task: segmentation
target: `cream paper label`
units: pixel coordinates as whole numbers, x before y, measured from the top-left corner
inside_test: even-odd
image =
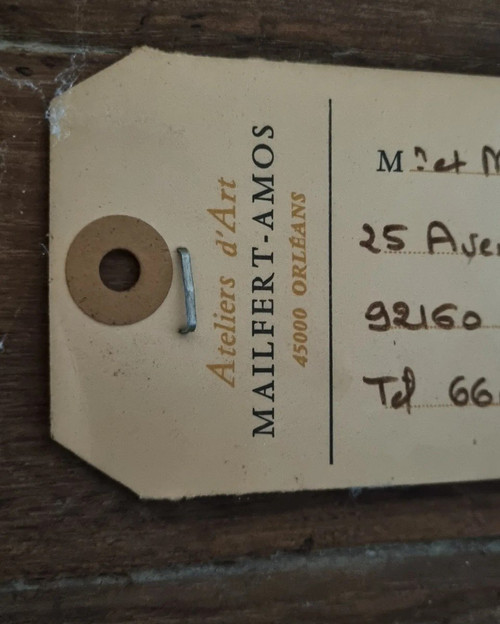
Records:
[[[440,482],[500,477],[500,300],[497,287],[500,265],[499,173],[500,169],[500,80],[489,78],[185,56],[143,48],[58,97],[51,107],[51,238],[50,265],[52,433],[56,440],[144,497],[163,498],[217,494]],[[126,326],[107,326],[87,316],[72,300],[65,277],[65,262],[71,242],[90,222],[108,215],[136,216],[154,228],[168,244],[174,265],[172,286],[162,305],[146,319]],[[185,321],[183,284],[176,249],[182,245],[191,252],[199,327],[190,335],[178,333]]]

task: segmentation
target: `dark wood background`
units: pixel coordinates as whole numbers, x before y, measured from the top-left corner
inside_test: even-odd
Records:
[[[239,622],[320,622],[454,624],[500,623],[500,486],[494,482],[349,492],[339,491],[212,498],[177,502],[144,502],[49,440],[47,269],[48,193],[48,131],[45,114],[52,95],[114,62],[140,44],[201,54],[279,59],[495,75],[500,75],[500,5],[497,0],[367,0],[289,0],[167,0],[0,0],[0,622],[74,623]]]

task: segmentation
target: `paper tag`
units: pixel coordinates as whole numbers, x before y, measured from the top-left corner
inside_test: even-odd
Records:
[[[486,78],[243,60],[212,59],[164,53],[144,48],[58,97],[52,102],[50,303],[51,309],[52,437],[144,497],[166,498],[214,494],[457,481],[499,477],[500,414],[499,303],[496,286],[500,262],[500,233],[497,204],[500,179],[499,80]],[[136,286],[124,294],[97,296],[99,257],[121,243],[138,256],[143,271]],[[179,333],[186,316],[178,247],[190,250],[196,294],[197,330],[185,336]],[[80,233],[97,219],[120,215],[144,224],[103,230],[99,224]],[[151,235],[162,261],[141,259]],[[81,286],[96,295],[91,307]]]

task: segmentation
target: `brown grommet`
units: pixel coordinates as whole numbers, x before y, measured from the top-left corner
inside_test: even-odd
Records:
[[[171,255],[168,246],[160,234],[152,227],[140,219],[122,215],[113,215],[100,218],[83,228],[72,242],[66,258],[66,279],[72,298],[83,312],[97,321],[110,325],[128,325],[145,319],[158,309],[166,297],[171,287],[173,268]],[[106,254],[118,248],[131,252],[139,262],[140,272],[138,280],[128,291],[116,291],[109,288],[102,282],[99,271],[101,261]]]

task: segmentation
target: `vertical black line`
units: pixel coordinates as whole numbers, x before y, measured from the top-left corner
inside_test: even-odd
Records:
[[[332,198],[332,100],[329,98],[328,129],[328,241],[329,251],[328,249],[329,259],[329,462],[331,466],[334,462],[334,443],[333,420],[333,346],[332,335],[333,319],[332,296]]]

